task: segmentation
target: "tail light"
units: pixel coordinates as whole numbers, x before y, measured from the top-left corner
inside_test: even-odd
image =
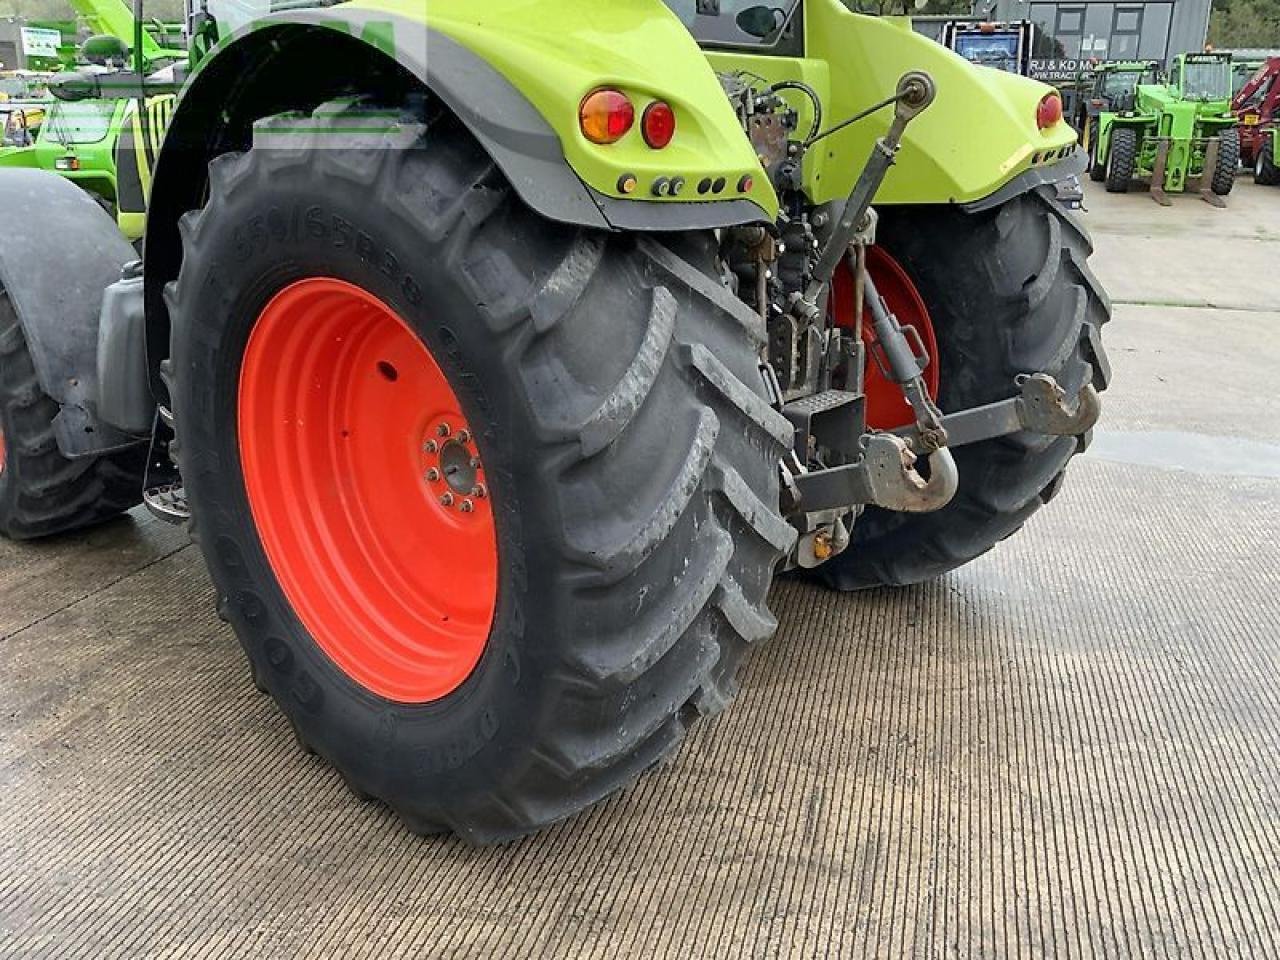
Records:
[[[635,122],[635,108],[629,98],[621,91],[604,88],[590,93],[582,102],[580,109],[580,124],[583,135],[592,142],[598,144],[612,144],[617,142],[631,130]]]
[[[1036,120],[1038,128],[1042,130],[1048,129],[1061,121],[1063,117],[1062,101],[1056,91],[1045,95],[1039,102],[1036,112]]]
[[[665,101],[658,101],[649,105],[643,114],[641,126],[643,136],[648,146],[654,149],[663,149],[671,143],[676,130],[676,117],[673,108]]]
[[[69,172],[79,171],[81,168],[81,163],[78,157],[63,157],[55,159],[55,169],[59,171]]]

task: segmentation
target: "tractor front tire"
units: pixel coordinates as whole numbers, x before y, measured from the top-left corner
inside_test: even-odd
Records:
[[[1135,171],[1138,148],[1138,137],[1133,129],[1122,127],[1114,127],[1111,133],[1105,166],[1105,189],[1111,193],[1127,193]]]
[[[109,455],[71,460],[60,454],[53,425],[60,406],[42,390],[22,327],[7,294],[0,290],[0,535],[16,540],[33,540],[94,525],[116,517],[141,502],[146,449],[137,448]]]
[[[501,842],[544,828],[622,789],[676,749],[690,724],[728,704],[743,653],[777,628],[766,604],[773,571],[795,535],[779,513],[779,465],[791,430],[765,399],[756,359],[765,332],[714,273],[715,237],[610,235],[545,221],[524,206],[487,155],[452,116],[406,117],[373,145],[360,133],[322,134],[337,113],[359,130],[358,108],[322,107],[316,118],[280,117],[258,125],[252,150],[213,161],[207,206],[183,218],[184,262],[167,294],[173,322],[172,362],[166,364],[193,524],[224,611],[247,653],[255,683],[275,699],[302,744],[331,762],[357,796],[384,801],[417,833],[452,832],[473,843]]]
[[[1275,149],[1277,134],[1273,134],[1262,139],[1256,150],[1253,175],[1254,182],[1263,185],[1275,185],[1280,183],[1280,168],[1276,164]]]
[[[1219,134],[1219,145],[1216,165],[1212,175],[1211,184],[1211,191],[1218,196],[1225,196],[1231,194],[1240,164],[1240,143],[1238,130],[1230,129]]]
[[[1089,176],[1092,182],[1103,182],[1106,178],[1106,167],[1099,154],[1100,121],[1096,118],[1089,120]]]
[[[1056,200],[1052,185],[1011,199],[996,209],[975,213],[935,207],[884,208],[877,239],[908,273],[928,308],[938,345],[940,372],[940,405],[944,411],[957,411],[1004,400],[1016,394],[1016,376],[1047,371],[1073,396],[1089,383],[1104,390],[1109,372],[1097,333],[1110,317],[1110,303],[1085,263],[1093,248],[1081,224]],[[1015,532],[1060,489],[1069,460],[1086,446],[1082,438],[1020,434],[955,449],[961,487],[950,505],[933,514],[907,514],[871,509],[856,523],[847,552],[817,569],[818,576],[835,589],[850,590],[914,584],[935,578],[978,557]]]

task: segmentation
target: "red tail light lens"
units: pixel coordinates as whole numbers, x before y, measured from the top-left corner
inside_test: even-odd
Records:
[[[1057,92],[1051,92],[1043,97],[1039,102],[1036,113],[1036,120],[1039,129],[1044,130],[1054,126],[1062,120],[1063,114],[1062,102]]]
[[[676,117],[673,109],[667,102],[659,101],[650,105],[643,114],[641,127],[644,138],[649,147],[656,149],[663,149],[671,143],[676,131]]]
[[[635,121],[635,107],[623,92],[611,89],[598,89],[584,98],[580,107],[580,124],[582,132],[587,139],[596,144],[612,144],[617,142],[631,130]]]

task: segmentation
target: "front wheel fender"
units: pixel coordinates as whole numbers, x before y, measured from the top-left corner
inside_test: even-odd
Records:
[[[131,446],[139,441],[103,423],[97,414],[98,382],[97,354],[100,313],[105,289],[119,279],[124,266],[137,256],[101,205],[79,188],[56,174],[33,170],[0,170],[0,209],[24,211],[25,216],[0,233],[0,282],[9,296],[28,345],[41,389],[62,408],[54,423],[59,449],[68,458],[96,455]]]

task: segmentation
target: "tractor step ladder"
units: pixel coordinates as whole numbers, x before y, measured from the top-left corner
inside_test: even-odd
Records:
[[[184,486],[180,483],[173,483],[149,488],[143,492],[143,501],[148,511],[158,519],[170,524],[179,525],[187,523],[191,517]]]

